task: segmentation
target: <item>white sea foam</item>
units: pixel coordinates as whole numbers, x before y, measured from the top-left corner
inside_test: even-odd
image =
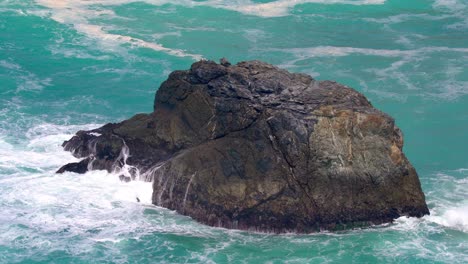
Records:
[[[252,3],[249,1],[241,1],[241,4],[227,5],[225,6],[221,5],[221,7],[225,7],[229,9],[235,10],[246,14],[255,15],[265,17],[273,17],[284,16],[288,14],[290,9],[300,4],[310,3],[331,4],[337,4],[360,5],[378,5],[383,4],[386,0],[364,0],[360,1],[338,0],[303,0],[301,1],[297,0],[293,1],[289,0],[281,0],[265,3]]]
[[[468,81],[459,81],[452,79],[451,79],[443,81],[437,82],[433,85],[438,87],[439,88],[437,92],[433,92],[429,94],[433,97],[438,98],[446,100],[454,100],[462,96],[468,95]]]
[[[132,232],[144,225],[144,218],[135,218],[136,214],[141,214],[145,209],[144,205],[151,205],[152,183],[137,181],[126,183],[121,182],[117,176],[101,171],[94,171],[82,176],[71,173],[57,175],[53,172],[60,166],[68,162],[77,161],[70,154],[64,151],[60,145],[62,141],[71,137],[71,132],[80,129],[88,129],[97,125],[75,126],[61,126],[46,123],[34,126],[26,132],[25,137],[26,144],[20,145],[13,145],[0,138],[0,174],[2,214],[0,218],[1,223],[11,223],[15,226],[0,226],[2,233],[0,237],[0,245],[10,245],[11,241],[32,235],[29,230],[34,230],[35,239],[22,242],[28,247],[51,248],[63,248],[59,241],[51,241],[45,238],[41,238],[41,234],[53,232],[63,232],[73,235],[85,236],[91,230],[96,230],[96,234],[92,232],[89,236],[96,239],[114,239],[120,234]],[[10,169],[15,172],[7,177],[2,175],[5,169]],[[28,228],[16,229],[17,224]]]
[[[47,123],[43,123],[32,127],[25,132],[25,137],[22,144],[17,144],[13,145],[7,142],[5,138],[0,138],[0,168],[8,168],[13,169],[19,174],[23,169],[45,172],[51,169],[55,170],[60,166],[66,163],[76,160],[70,153],[63,151],[61,145],[64,140],[71,138],[73,132],[81,129],[100,126],[96,124],[84,126],[70,126],[56,125]]]
[[[458,59],[447,59],[443,62],[444,68],[442,73],[446,76],[443,78],[438,79],[429,85],[434,89],[428,94],[432,97],[438,98],[446,100],[455,100],[463,96],[468,95],[468,83],[463,76],[465,68],[464,65],[468,58],[464,58],[460,60]]]
[[[468,11],[468,3],[464,0],[436,0],[433,5],[434,8],[447,12],[448,11],[451,15],[453,17],[458,19],[459,21],[453,24],[447,26],[447,28],[452,29],[467,29],[468,27],[468,16],[467,18],[466,14]]]
[[[440,52],[451,52],[468,53],[468,48],[461,48],[439,47],[427,47],[416,49],[409,50],[387,49],[376,49],[364,48],[348,47],[326,46],[318,46],[316,47],[302,48],[280,49],[269,49],[272,51],[280,51],[287,52],[295,54],[299,58],[303,58],[331,56],[337,57],[348,56],[354,54],[358,54],[370,56],[395,57],[417,56],[425,53]]]
[[[466,1],[462,0],[436,0],[433,5],[436,8],[443,8],[454,11],[458,11],[463,9],[466,8]]]
[[[16,216],[14,222],[18,224],[22,224],[41,233],[69,231],[66,232],[73,235],[87,236],[86,232],[99,231],[96,235],[91,234],[87,237],[98,239],[115,239],[120,235],[132,233],[138,228],[144,228],[151,224],[140,216],[145,209],[144,205],[151,205],[152,184],[145,182],[134,181],[127,183],[121,182],[116,175],[112,175],[101,171],[93,171],[83,176],[67,173],[61,175],[45,174],[29,178],[19,177],[13,178],[7,184],[12,187],[2,192],[2,202],[6,210]],[[1,237],[0,244],[6,245],[11,237]],[[21,201],[21,205],[15,206],[16,201]],[[136,202],[138,197],[140,203]]]
[[[468,194],[466,191],[468,187],[467,169],[459,169],[459,170],[444,172],[426,176],[423,180],[428,181],[431,187],[429,191],[426,191],[426,199],[428,204],[431,208],[430,215],[425,216],[421,219],[404,217],[397,219],[395,228],[401,230],[419,230],[416,228],[421,228],[436,232],[437,227],[433,227],[434,224],[468,233]]]
[[[132,1],[75,1],[65,0],[61,1],[57,0],[37,0],[36,2],[41,5],[51,9],[51,18],[58,22],[63,24],[72,25],[74,29],[90,38],[98,41],[98,42],[105,50],[110,51],[118,49],[123,44],[128,44],[133,47],[146,48],[178,57],[190,57],[195,60],[199,60],[203,58],[201,55],[195,54],[191,54],[179,49],[171,49],[155,42],[151,42],[131,36],[116,34],[114,34],[107,32],[104,26],[92,24],[89,21],[90,19],[102,16],[114,16],[113,11],[105,9],[98,10],[90,9],[89,5],[104,5],[108,4],[115,5],[130,2]]]
[[[8,71],[9,75],[15,76],[15,78],[17,85],[16,92],[29,91],[36,91],[41,90],[45,87],[50,85],[52,80],[51,78],[40,78],[35,74],[25,69],[20,65],[12,61],[0,60],[0,66]]]
[[[2,60],[0,60],[0,67],[2,67],[10,70],[14,70],[18,71],[21,70],[21,66],[10,61]]]
[[[426,216],[425,219],[431,222],[450,228],[462,231],[468,234],[468,174],[466,169],[458,169],[458,170],[441,173],[438,173],[429,178],[430,182],[434,187],[427,194],[430,203],[435,205],[430,216]]]
[[[426,14],[399,14],[383,18],[364,18],[363,20],[371,22],[386,24],[395,24],[404,22],[412,20],[424,20],[433,21],[446,19],[452,16],[448,15],[437,15],[437,16]]]
[[[465,263],[468,259],[468,255],[462,251],[460,252],[448,250],[449,247],[453,247],[466,248],[467,244],[462,242],[462,244],[458,238],[458,242],[447,240],[430,242],[432,241],[426,237],[432,235],[445,233],[442,229],[450,229],[468,233],[467,224],[467,207],[453,208],[447,208],[443,205],[439,205],[436,209],[431,209],[431,215],[420,218],[411,218],[403,217],[396,219],[395,223],[388,228],[392,230],[396,230],[403,237],[401,241],[385,240],[385,245],[380,252],[380,254],[394,260],[400,259],[408,254],[415,255],[422,259],[430,260],[430,262],[453,263]],[[439,214],[438,209],[442,210],[442,214]],[[388,229],[382,229],[383,233]]]
[[[427,78],[427,72],[420,69],[419,65],[424,65],[426,60],[438,56],[438,53],[442,53],[459,58],[468,55],[468,48],[436,47],[432,46],[415,49],[399,50],[401,49],[379,49],[348,47],[326,46],[316,46],[318,47],[278,49],[268,49],[267,52],[280,52],[292,54],[292,59],[282,64],[287,68],[294,68],[311,58],[324,57],[371,56],[390,58],[396,60],[386,67],[372,68],[368,68],[363,71],[371,74],[381,80],[385,80],[392,79],[392,82],[397,82],[408,89],[416,91],[424,88],[423,92],[418,94],[418,96],[448,100],[453,100],[468,94],[468,83],[459,76],[463,71],[462,64],[459,60],[445,60],[443,63],[447,65],[437,65],[442,68],[447,77],[435,82],[430,82],[430,86],[421,87],[414,81],[415,75],[407,75],[407,68],[417,69],[418,77]],[[392,87],[392,91],[372,90],[366,89],[366,91],[375,93],[382,97],[405,101],[407,94],[401,94]],[[347,74],[339,71],[335,71],[336,76],[346,76]],[[360,82],[362,87],[368,86],[365,82]],[[355,79],[356,75],[347,77]],[[308,73],[315,70],[311,69]]]
[[[82,176],[74,173],[55,174],[55,170],[65,163],[78,160],[69,153],[64,151],[60,145],[64,140],[68,139],[78,130],[85,130],[98,127],[98,124],[80,125],[57,125],[49,123],[40,123],[27,130],[21,137],[21,143],[9,143],[10,137],[0,138],[0,202],[2,209],[0,216],[0,246],[11,247],[14,240],[14,247],[29,248],[42,254],[57,250],[65,250],[74,254],[87,253],[95,243],[118,243],[123,239],[137,238],[153,232],[170,232],[176,234],[189,234],[193,236],[204,236],[213,231],[206,227],[197,227],[194,231],[194,223],[185,217],[176,215],[174,212],[152,206],[152,183],[141,181],[121,182],[117,174],[111,174],[104,171],[91,171]],[[79,243],[67,243],[69,237],[77,238]]]
[[[98,56],[92,55],[83,50],[78,49],[74,48],[68,48],[62,47],[59,45],[55,45],[50,47],[50,49],[53,55],[60,55],[67,58],[89,59],[98,60],[107,60],[111,58],[109,55],[104,55]]]
[[[244,29],[244,34],[245,38],[255,45],[258,41],[259,42],[267,37],[269,34],[264,31],[260,29],[246,29],[245,31]]]
[[[59,9],[74,8],[93,5],[118,5],[136,2],[144,2],[148,4],[159,6],[165,4],[181,5],[189,7],[198,6],[208,6],[236,11],[246,14],[264,17],[275,17],[288,15],[290,9],[298,5],[307,3],[330,4],[363,5],[380,5],[385,3],[385,0],[292,0],[281,0],[264,3],[255,3],[249,0],[236,0],[238,1],[222,0],[192,1],[186,0],[175,1],[163,0],[117,0],[113,1],[105,0],[94,0],[90,1],[84,0],[78,0],[74,1],[68,0],[36,0],[40,4],[55,9]]]
[[[449,208],[444,209],[441,215],[435,215],[426,217],[428,220],[444,226],[462,231],[468,233],[468,204],[457,207]]]

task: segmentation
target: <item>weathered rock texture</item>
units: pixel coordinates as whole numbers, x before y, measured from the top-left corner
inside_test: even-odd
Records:
[[[257,60],[230,65],[226,60],[219,64],[209,61],[200,61],[192,65],[190,70],[173,72],[156,93],[153,113],[137,115],[118,124],[108,124],[92,131],[80,131],[69,141],[64,142],[64,148],[83,160],[79,163],[65,165],[58,172],[73,171],[82,173],[90,169],[102,169],[121,173],[124,179],[142,177],[153,182],[153,203],[189,216],[205,224],[230,228],[277,232],[311,232],[323,229],[336,229],[388,222],[400,216],[422,216],[429,213],[416,171],[402,152],[403,142],[402,134],[391,117],[375,109],[365,97],[352,89],[331,81],[317,81],[304,74],[294,74]]]

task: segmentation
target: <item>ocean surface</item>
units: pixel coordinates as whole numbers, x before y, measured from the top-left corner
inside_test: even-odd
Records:
[[[468,0],[279,0],[275,1],[223,0],[190,1],[140,0],[0,0],[0,263],[468,263]],[[53,174],[60,166],[75,159],[59,145],[79,130],[95,128],[109,122],[118,122],[138,112],[151,112],[155,92],[172,70],[189,68],[192,62],[202,58],[216,60],[224,56],[234,63],[244,60],[259,59],[296,72],[304,72],[320,80],[332,79],[353,87],[367,96],[375,106],[393,116],[405,135],[405,153],[418,171],[431,213],[421,219],[399,218],[392,224],[335,233],[326,232],[308,235],[279,235],[244,232],[208,227],[168,210],[150,205],[151,184],[142,181],[120,182],[116,175],[96,171],[81,175],[71,173]]]

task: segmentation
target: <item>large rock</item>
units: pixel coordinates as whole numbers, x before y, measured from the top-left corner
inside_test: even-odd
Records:
[[[105,170],[118,173],[126,180],[138,177],[153,182],[153,204],[178,211],[208,225],[240,229],[277,232],[311,232],[323,229],[332,230],[388,222],[401,216],[420,217],[429,213],[416,171],[402,152],[403,142],[402,134],[391,117],[375,109],[364,96],[350,88],[332,81],[317,81],[304,74],[290,73],[268,64],[257,61],[242,62],[231,66],[226,60],[221,64],[209,61],[200,61],[192,65],[190,70],[173,72],[156,93],[153,113],[137,115],[118,124],[108,124],[92,131],[80,131],[62,146],[83,161],[63,166],[58,172],[71,171],[82,173],[88,170]]]

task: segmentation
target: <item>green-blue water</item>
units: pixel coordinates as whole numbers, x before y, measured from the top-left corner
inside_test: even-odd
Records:
[[[204,1],[126,0],[0,0],[0,263],[351,263],[468,263],[468,0],[382,0],[288,1],[208,0]],[[151,184],[142,182],[121,183],[116,176],[101,172],[55,175],[54,171],[61,165],[74,159],[69,153],[62,151],[60,144],[76,131],[127,118],[138,112],[151,112],[155,90],[173,69],[187,69],[193,61],[202,58],[217,60],[226,56],[231,62],[260,59],[296,72],[307,73],[320,80],[331,79],[355,88],[365,94],[375,106],[393,116],[405,134],[405,152],[419,172],[431,214],[421,219],[398,219],[394,224],[344,232],[307,235],[279,235],[255,234],[207,227],[167,210],[150,206]],[[136,195],[143,203],[136,203]]]

